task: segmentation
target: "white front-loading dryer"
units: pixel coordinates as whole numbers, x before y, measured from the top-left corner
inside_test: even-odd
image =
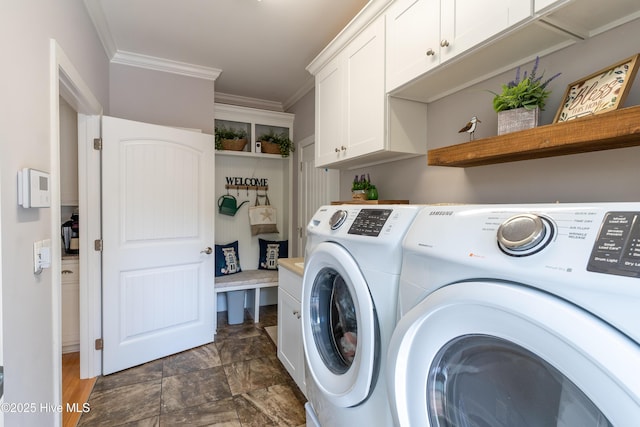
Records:
[[[388,356],[387,385],[396,426],[636,426],[640,417],[640,326],[637,313],[640,306],[640,204],[605,204],[503,205],[426,207],[418,214],[403,244],[404,257],[399,292],[400,319],[391,339]]]
[[[407,230],[419,209],[415,206],[401,205],[342,205],[321,207],[309,223],[303,282],[301,312],[307,394],[310,406],[306,409],[321,426],[350,426],[354,425],[387,426],[392,424],[392,420],[384,374],[388,344],[397,320],[398,283],[402,259],[401,244]]]

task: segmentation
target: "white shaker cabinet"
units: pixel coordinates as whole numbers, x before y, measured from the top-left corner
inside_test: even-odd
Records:
[[[301,391],[306,394],[304,366],[305,360],[302,339],[302,327],[300,311],[301,307],[302,280],[301,276],[285,267],[281,264],[279,268],[278,309],[278,334],[277,353],[279,359],[296,383]]]
[[[379,19],[368,27],[316,75],[316,166],[323,166],[357,157],[370,152],[384,149],[384,113],[385,109],[384,68],[384,21]]]
[[[315,164],[319,167],[352,167],[418,155],[426,154],[426,105],[411,101],[391,99],[387,96],[385,88],[385,16],[381,15],[370,23],[341,49],[336,55],[324,64],[313,63],[307,68],[315,74],[316,82],[315,118],[316,156]]]
[[[532,16],[532,0],[398,0],[390,6],[387,13],[387,91],[392,91],[437,66],[483,43],[503,31]]]
[[[61,265],[61,308],[62,349],[63,353],[78,351],[80,339],[79,338],[80,333],[79,320],[79,260],[76,258],[72,259],[63,259]]]

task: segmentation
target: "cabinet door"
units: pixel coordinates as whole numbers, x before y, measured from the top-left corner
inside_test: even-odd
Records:
[[[385,149],[384,126],[385,100],[385,71],[384,16],[370,25],[345,48],[346,84],[346,104],[347,129],[346,144],[346,158],[353,158]]]
[[[78,261],[69,261],[63,260],[61,274],[61,316],[62,342],[63,352],[70,351],[77,351],[77,347],[79,343],[79,275],[79,265]]]
[[[287,292],[280,288],[278,294],[278,357],[303,393],[306,393],[304,382],[304,357],[302,339],[302,331],[300,315],[300,302],[293,297]]]
[[[316,150],[316,166],[323,166],[339,160],[343,157],[346,149],[344,138],[344,106],[345,102],[344,83],[344,68],[341,64],[344,56],[338,55],[323,68],[316,76],[315,124]]]
[[[388,10],[386,16],[387,33],[386,38],[386,66],[387,70],[386,85],[387,93],[406,83],[439,64],[440,60],[440,0],[401,0],[395,2]]]
[[[532,0],[448,0],[441,2],[441,62],[448,60],[489,39],[502,31],[531,16]]]

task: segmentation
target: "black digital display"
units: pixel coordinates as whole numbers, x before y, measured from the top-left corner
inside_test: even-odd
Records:
[[[357,216],[350,228],[348,234],[369,236],[376,237],[379,235],[382,229],[392,212],[392,209],[362,209]]]
[[[640,212],[608,212],[605,216],[591,254],[587,268],[588,271],[627,276],[640,277]]]

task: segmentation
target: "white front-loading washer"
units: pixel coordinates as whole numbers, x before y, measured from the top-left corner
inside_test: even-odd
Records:
[[[388,354],[387,385],[396,426],[637,426],[640,421],[640,270],[640,203],[590,204],[502,205],[425,207],[416,218],[403,243],[403,261],[399,292],[399,321],[393,335]]]
[[[305,373],[308,402],[308,424],[318,423],[324,427],[361,425],[376,426],[387,426],[392,424],[384,373],[388,344],[397,320],[397,296],[401,262],[401,243],[408,228],[419,210],[418,206],[402,205],[342,205],[321,207],[308,224],[301,308],[303,340],[306,365]]]

